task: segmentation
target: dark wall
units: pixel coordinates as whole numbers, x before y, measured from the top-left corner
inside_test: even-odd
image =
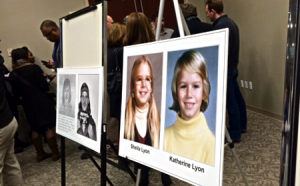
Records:
[[[122,23],[125,16],[130,14],[131,13],[136,11],[135,8],[134,0],[109,0],[107,1],[108,7],[108,15],[109,15],[113,18],[115,22],[119,22]],[[175,13],[173,2],[173,0],[165,0],[164,13],[165,27],[169,28],[173,28],[173,29],[177,27],[177,23]],[[159,10],[159,8],[160,0],[135,0],[137,9],[138,12],[142,12],[141,3],[142,2],[144,14],[148,17],[151,18],[151,17],[154,12]],[[90,5],[93,4],[101,2],[102,1],[96,0],[89,0]],[[185,1],[183,0],[178,0],[179,3],[183,3]]]

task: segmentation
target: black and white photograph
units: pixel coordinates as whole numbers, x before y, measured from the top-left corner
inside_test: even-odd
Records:
[[[77,134],[79,134],[96,141],[97,139],[97,123],[94,121],[97,121],[98,117],[99,116],[95,113],[98,113],[98,100],[97,91],[95,91],[99,89],[99,81],[98,83],[99,76],[91,74],[87,75],[78,75],[78,93],[79,97],[77,119]]]
[[[61,101],[59,107],[59,114],[74,118],[75,116],[75,95],[73,95],[71,94],[75,92],[75,85],[76,75],[74,74],[63,74],[65,75],[61,75],[60,82],[59,81],[60,91],[61,91],[59,99],[61,99]]]
[[[101,133],[102,113],[102,105],[104,92],[103,83],[103,67],[98,67],[96,68],[70,68],[58,69],[57,73],[58,81],[60,83],[57,88],[58,96],[59,98],[57,104],[61,106],[57,111],[56,132],[61,135],[72,140],[97,152],[100,152]],[[66,105],[70,103],[74,106],[74,117],[66,116],[66,111],[60,111],[64,107],[61,105]]]
[[[97,139],[97,133],[96,124],[91,113],[91,109],[90,94],[89,88],[87,84],[85,83],[84,82],[81,86],[80,91],[80,101],[78,105],[77,123],[78,125],[77,133],[91,139],[96,141]]]

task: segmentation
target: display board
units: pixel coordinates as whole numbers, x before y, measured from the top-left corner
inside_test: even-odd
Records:
[[[127,158],[195,185],[215,186],[222,185],[222,177],[224,149],[227,73],[228,39],[228,28],[217,31],[151,43],[131,46],[124,48],[121,121],[119,155]]]
[[[87,12],[69,20],[66,20],[67,16],[60,20],[61,28],[61,40],[63,48],[62,53],[62,57],[64,65],[63,67],[76,67],[80,68],[97,67],[102,66],[102,3],[95,6],[98,7],[94,10]]]
[[[57,110],[56,133],[61,135],[87,147],[95,151],[100,152],[101,132],[103,92],[103,67],[98,68],[74,69],[58,69],[57,74]]]

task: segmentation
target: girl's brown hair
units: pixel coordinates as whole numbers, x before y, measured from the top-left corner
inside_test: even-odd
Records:
[[[126,33],[124,41],[124,45],[131,45],[145,43],[155,41],[155,36],[150,26],[150,24],[147,17],[142,13],[138,12],[132,12],[128,17],[126,25]]]

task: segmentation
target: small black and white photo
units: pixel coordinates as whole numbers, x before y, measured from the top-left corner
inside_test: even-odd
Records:
[[[74,74],[62,74],[59,80],[60,92],[59,96],[60,95],[59,99],[60,99],[58,110],[59,108],[59,114],[60,114],[74,118],[75,118],[75,94],[73,96],[73,93],[75,93],[75,84],[76,75]]]
[[[79,100],[78,104],[77,123],[77,133],[86,137],[93,140],[97,141],[97,125],[96,121],[98,121],[98,107],[99,75],[95,75],[91,74],[93,75],[78,75],[78,89]]]

